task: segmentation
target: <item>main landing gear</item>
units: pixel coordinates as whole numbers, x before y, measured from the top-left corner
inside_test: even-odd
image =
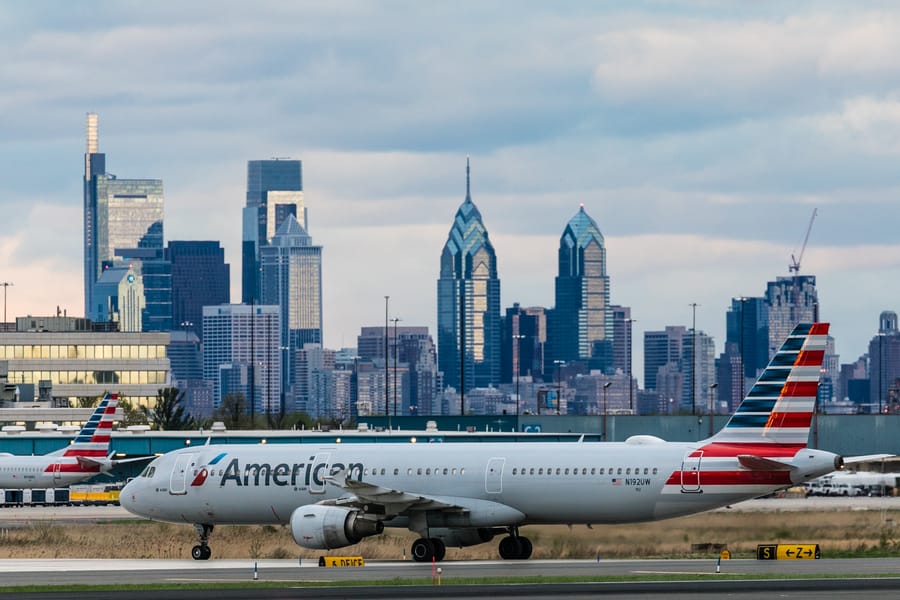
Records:
[[[193,524],[199,536],[199,544],[193,547],[191,553],[193,560],[208,560],[211,556],[211,549],[208,544],[208,539],[214,528],[214,526],[210,524]]]
[[[519,535],[518,527],[510,527],[508,536],[502,539],[499,544],[499,553],[501,558],[509,560],[525,560],[531,557],[533,550],[532,542],[527,538]],[[445,558],[446,546],[440,538],[428,538],[422,537],[415,541],[411,548],[412,559],[417,562],[441,561]]]
[[[531,557],[533,549],[532,543],[528,538],[518,535],[518,527],[511,527],[509,536],[502,539],[499,544],[499,553],[501,558],[509,560],[525,560]]]
[[[413,543],[411,550],[411,554],[414,561],[419,562],[429,562],[433,560],[437,562],[442,561],[446,554],[446,547],[443,541],[438,538],[420,538]]]

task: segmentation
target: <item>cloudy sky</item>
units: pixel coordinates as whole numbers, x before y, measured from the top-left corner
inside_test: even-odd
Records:
[[[383,324],[385,294],[401,324],[435,326],[439,255],[465,191],[465,156],[472,156],[472,193],[498,255],[503,304],[552,306],[558,236],[582,203],[605,235],[613,303],[632,306],[636,337],[644,330],[692,323],[691,303],[697,303],[696,326],[712,335],[720,352],[731,297],[763,294],[767,282],[787,273],[792,254],[798,254],[813,210],[818,209],[800,271],[817,276],[822,318],[830,322],[843,363],[865,352],[882,310],[900,310],[900,5],[887,2],[449,2],[142,2],[0,1],[0,210],[0,281],[9,281],[7,315],[82,313],[82,186],[85,112],[97,112],[108,171],[124,178],[162,178],[166,189],[166,240],[220,239],[232,268],[232,301],[240,300],[240,227],[248,160],[275,157],[302,158],[310,235],[324,247],[325,336],[328,347],[353,346],[360,326]]]

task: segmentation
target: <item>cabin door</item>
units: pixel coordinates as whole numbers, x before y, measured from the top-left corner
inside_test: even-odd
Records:
[[[497,494],[502,492],[502,477],[506,459],[501,457],[490,458],[487,464],[485,474],[485,492],[492,494]]]
[[[182,495],[187,493],[188,480],[192,473],[192,468],[194,465],[196,454],[191,453],[178,455],[174,464],[170,479],[169,493],[173,495]]]
[[[700,478],[700,469],[701,465],[702,451],[691,451],[684,456],[681,471],[681,491],[684,493],[698,493],[702,492]]]

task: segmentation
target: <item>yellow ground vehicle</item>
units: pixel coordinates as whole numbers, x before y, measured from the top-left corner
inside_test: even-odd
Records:
[[[119,496],[121,488],[123,487],[123,483],[113,483],[109,484],[81,484],[69,486],[69,501],[71,504],[92,505],[100,505],[119,504]]]

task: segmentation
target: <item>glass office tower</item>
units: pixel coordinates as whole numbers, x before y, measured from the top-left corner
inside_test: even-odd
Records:
[[[162,181],[157,179],[119,179],[114,175],[107,173],[105,167],[105,154],[99,153],[98,132],[98,118],[96,114],[87,114],[87,148],[85,156],[84,195],[84,270],[85,312],[87,317],[96,318],[107,310],[107,298],[95,298],[94,287],[104,270],[124,261],[130,249],[163,250],[163,213],[164,197]]]
[[[260,270],[261,276],[260,299],[263,304],[279,306],[281,315],[281,333],[283,392],[288,393],[296,383],[294,364],[297,351],[304,349],[304,344],[321,344],[323,339],[322,326],[322,247],[312,245],[312,239],[292,215],[288,215],[269,244],[260,249]]]
[[[437,293],[438,311],[438,352],[439,368],[444,374],[446,385],[463,392],[475,387],[497,386],[500,382],[501,364],[500,321],[500,282],[498,278],[496,256],[480,213],[470,197],[470,168],[467,160],[467,180],[465,201],[458,209],[446,243],[442,251]]]
[[[550,367],[556,361],[583,361],[588,363],[589,368],[610,371],[613,361],[613,322],[610,304],[609,278],[606,269],[606,251],[603,237],[595,221],[587,214],[582,206],[577,213],[567,224],[561,237],[558,255],[558,275],[555,281],[555,305],[550,323],[549,352],[547,357]],[[545,372],[550,372],[550,368],[545,365]]]
[[[192,331],[202,342],[202,307],[230,303],[230,265],[225,262],[224,250],[218,241],[169,241],[166,250],[166,258],[171,264],[172,296],[172,328],[181,331]]]
[[[269,245],[278,228],[289,215],[293,215],[304,229],[308,229],[302,186],[302,164],[300,160],[274,159],[248,161],[246,204],[243,210],[242,263],[242,304],[260,303],[259,278],[260,248]]]

